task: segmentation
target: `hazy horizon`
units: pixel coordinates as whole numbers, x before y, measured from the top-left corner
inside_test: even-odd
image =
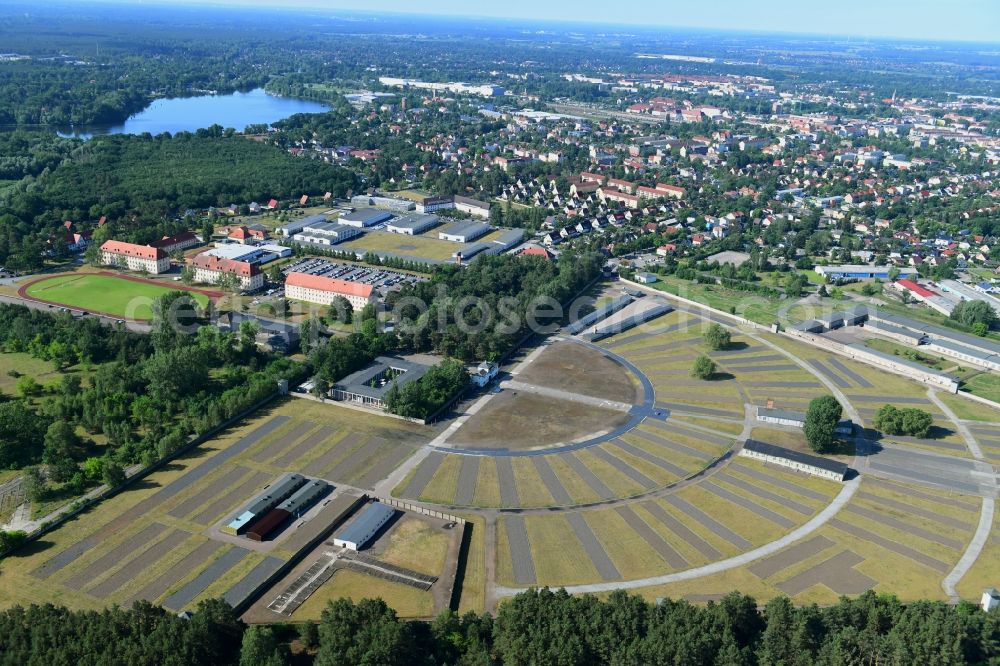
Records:
[[[929,0],[884,0],[874,3],[863,0],[844,0],[834,9],[788,0],[768,0],[748,4],[739,0],[713,0],[709,6],[683,3],[664,3],[653,0],[626,0],[615,5],[613,19],[606,22],[601,18],[609,13],[608,4],[594,0],[555,0],[542,4],[525,0],[508,0],[503,3],[469,3],[458,0],[425,0],[416,11],[412,4],[398,0],[368,0],[363,7],[345,0],[287,0],[282,7],[276,7],[268,0],[193,0],[136,2],[129,0],[69,0],[70,4],[128,4],[133,5],[250,7],[280,11],[297,9],[347,11],[370,14],[387,13],[432,17],[479,18],[592,24],[596,25],[716,30],[752,33],[768,32],[842,37],[908,39],[923,41],[957,41],[999,43],[995,27],[1000,26],[1000,3],[989,0],[956,0],[946,8]]]

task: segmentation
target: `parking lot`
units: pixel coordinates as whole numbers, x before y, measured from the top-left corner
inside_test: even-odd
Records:
[[[303,259],[287,265],[282,270],[286,276],[291,272],[297,272],[371,285],[383,295],[395,286],[402,286],[408,283],[412,284],[425,279],[420,277],[386,269],[374,268],[343,263],[322,259]]]

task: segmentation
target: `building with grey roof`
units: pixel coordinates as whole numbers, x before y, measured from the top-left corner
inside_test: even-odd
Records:
[[[379,531],[383,527],[396,515],[397,511],[393,508],[379,502],[373,502],[349,524],[335,535],[333,541],[334,545],[356,551],[363,549]]]
[[[386,231],[393,233],[408,235],[415,235],[420,234],[439,225],[441,221],[440,217],[436,215],[424,214],[411,214],[395,218],[387,224]]]
[[[309,225],[327,222],[326,216],[318,214],[305,217],[301,219],[290,222],[285,225],[278,227],[277,230],[282,236],[287,238],[293,236],[304,229]]]
[[[844,463],[829,459],[804,453],[751,439],[746,441],[739,455],[754,458],[767,463],[771,463],[805,472],[809,474],[843,482],[849,467]]]
[[[482,222],[472,221],[458,221],[439,231],[439,239],[453,242],[464,243],[469,243],[489,233],[493,229],[490,225]]]
[[[914,347],[922,343],[926,336],[921,332],[916,332],[909,329],[894,325],[883,321],[869,320],[864,325],[864,330]]]
[[[385,409],[384,397],[393,385],[400,386],[419,380],[429,371],[430,366],[417,363],[399,358],[382,356],[377,358],[369,365],[337,382],[331,389],[331,396],[335,401],[349,402],[373,408]]]
[[[371,208],[364,208],[340,215],[337,221],[341,224],[353,227],[364,228],[374,226],[386,222],[392,218],[392,214],[388,211]]]
[[[363,233],[360,228],[329,222],[315,223],[295,234],[292,239],[299,243],[305,243],[328,246],[335,245],[355,237],[359,236]]]
[[[1000,356],[959,344],[953,341],[932,337],[926,346],[928,350],[980,367],[993,370],[1000,370]]]

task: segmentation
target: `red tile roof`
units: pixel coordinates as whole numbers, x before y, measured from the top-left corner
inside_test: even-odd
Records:
[[[166,258],[167,254],[162,250],[158,248],[119,241],[110,240],[101,245],[101,252],[111,252],[117,254],[144,259],[155,260]]]
[[[290,272],[285,280],[286,287],[293,286],[332,292],[346,296],[352,296],[367,298],[371,296],[373,289],[371,285],[297,272]]]
[[[242,277],[250,277],[260,273],[259,269],[256,265],[246,262],[216,257],[208,254],[200,254],[189,260],[189,264],[194,267],[212,271],[232,273]]]

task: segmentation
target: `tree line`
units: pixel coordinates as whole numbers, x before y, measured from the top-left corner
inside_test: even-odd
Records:
[[[612,666],[724,665],[729,666],[840,666],[846,664],[933,664],[937,666],[995,663],[1000,651],[1000,615],[964,602],[954,606],[930,600],[904,604],[892,596],[869,593],[822,608],[814,604],[796,607],[785,597],[776,597],[761,608],[754,598],[735,592],[701,607],[669,598],[655,604],[618,590],[603,600],[591,595],[577,596],[547,589],[524,591],[502,604],[496,616],[446,611],[430,622],[400,620],[384,601],[338,599],[328,604],[318,624],[246,627],[223,601],[203,600],[190,618],[184,619],[140,601],[127,611],[117,607],[99,612],[69,610],[52,606],[15,607],[0,613],[0,664],[150,665],[282,666],[291,664],[389,666]]]

